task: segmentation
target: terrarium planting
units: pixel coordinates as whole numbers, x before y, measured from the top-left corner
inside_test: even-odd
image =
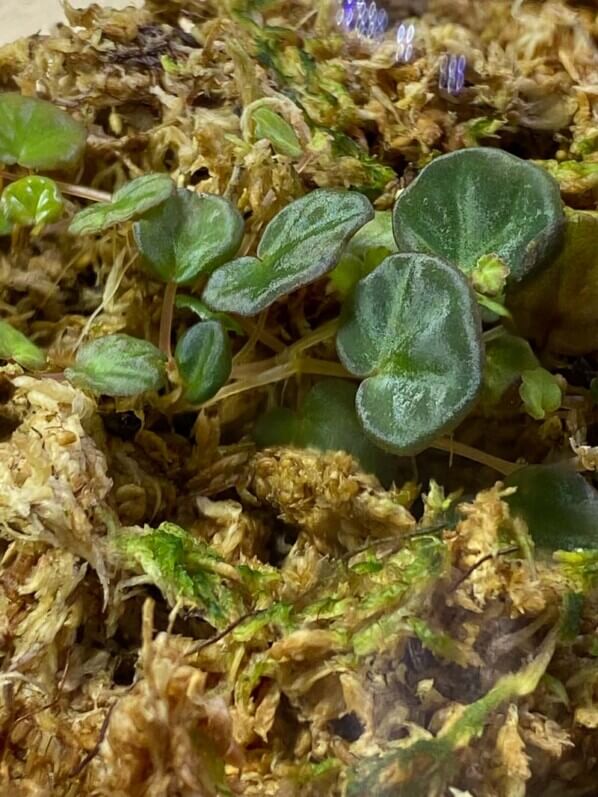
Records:
[[[29,42],[31,56],[0,54],[0,373],[0,602],[8,619],[0,634],[0,676],[5,678],[4,781],[66,794],[154,794],[261,797],[510,797],[539,794],[579,797],[595,786],[596,592],[598,585],[598,405],[595,166],[598,137],[591,123],[586,56],[549,79],[559,48],[536,57],[519,5],[502,34],[507,0],[490,0],[465,27],[437,4],[417,19],[408,3],[389,15],[374,3],[206,3],[198,13],[168,0],[121,12],[67,10],[72,26]],[[576,82],[577,115],[552,131],[569,106],[557,104],[565,80]],[[544,28],[566,24],[543,9]],[[570,10],[580,31],[588,14]],[[501,50],[517,29],[509,57]]]

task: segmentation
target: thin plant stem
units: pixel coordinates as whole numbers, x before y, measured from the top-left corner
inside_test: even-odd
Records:
[[[160,323],[159,340],[159,348],[168,358],[169,363],[172,362],[172,352],[171,343],[173,320],[177,286],[175,282],[169,282],[166,286],[164,294]]]
[[[95,202],[110,202],[113,194],[86,186],[81,186],[61,181],[55,180],[56,185],[58,186],[62,193]],[[9,172],[0,171],[0,177],[10,182],[16,181],[28,175],[25,173],[18,173],[14,174]]]
[[[304,351],[332,337],[337,331],[340,322],[338,318],[326,323],[288,347],[283,347],[276,356],[260,361],[241,364],[234,366],[232,376],[237,379],[246,378],[254,374],[258,374],[276,366],[295,359]],[[341,376],[347,377],[348,373],[343,368]],[[261,330],[256,334],[259,340],[262,334]],[[329,368],[325,373],[330,374]]]
[[[447,438],[441,438],[432,443],[429,447],[442,451],[461,456],[470,460],[487,466],[493,469],[502,475],[507,476],[524,466],[522,464],[514,463],[489,454],[466,444]]]
[[[256,388],[288,379],[299,374],[314,374],[343,378],[353,378],[340,363],[316,360],[308,358],[298,358],[293,361],[274,366],[224,387],[210,400],[201,406],[207,407],[231,397]]]

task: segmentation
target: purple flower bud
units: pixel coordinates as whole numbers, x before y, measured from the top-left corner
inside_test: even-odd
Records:
[[[396,56],[396,60],[403,63],[408,63],[413,56],[414,46],[413,48],[413,43],[415,36],[415,26],[412,24],[406,25],[402,23],[397,27],[396,39],[397,45]]]
[[[376,23],[376,27],[377,35],[382,36],[387,31],[389,19],[387,11],[384,9],[379,9],[377,13]]]
[[[442,58],[440,63],[439,80],[439,88],[444,91],[455,96],[463,90],[465,82],[465,74],[467,63],[465,55],[452,55],[445,54]]]

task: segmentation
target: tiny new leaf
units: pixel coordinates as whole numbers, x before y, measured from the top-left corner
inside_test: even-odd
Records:
[[[387,485],[396,473],[396,459],[374,445],[365,434],[356,415],[355,402],[357,387],[352,383],[339,379],[324,379],[310,390],[297,413],[285,408],[278,408],[264,414],[258,421],[254,430],[254,437],[260,446],[287,445],[329,451],[345,451],[352,454],[366,472],[374,473]]]
[[[14,93],[2,93],[0,97],[0,162],[10,165],[17,164],[26,168],[44,170],[52,170],[71,167],[77,164],[84,152],[87,134],[84,126],[67,113],[48,102]]]
[[[304,151],[292,126],[281,116],[267,107],[260,107],[255,110],[252,115],[256,140],[265,139],[270,141],[275,152],[295,158],[300,157]]]
[[[466,414],[476,400],[481,386],[483,354],[480,316],[474,296],[464,276],[455,268],[441,259],[423,254],[402,254],[391,256],[357,286],[347,315],[337,337],[337,348],[340,359],[348,370],[364,379],[357,392],[356,404],[359,417],[367,433],[382,446],[401,454],[408,454],[422,449],[437,436],[454,428]]]
[[[234,256],[241,243],[245,224],[238,210],[226,199],[216,195],[195,193],[185,189],[179,189],[162,204],[148,211],[134,226],[135,238],[150,274],[161,281],[179,284],[191,282],[201,274],[208,274]]]
[[[394,229],[399,250],[425,252],[440,256],[470,273],[483,255],[494,255],[507,265],[510,272],[509,281],[518,281],[556,252],[561,241],[564,218],[559,188],[555,180],[538,166],[500,150],[488,148],[473,148],[456,151],[433,160],[399,196],[394,209]]]
[[[258,247],[257,258],[245,257],[232,261],[216,271],[209,280],[204,293],[205,302],[215,310],[232,311],[244,316],[255,315],[288,293],[321,277],[336,264],[347,241],[367,222],[373,218],[374,212],[369,200],[359,193],[328,189],[318,189],[286,206],[268,225]]]
[[[193,326],[183,335],[176,348],[175,358],[185,389],[185,399],[194,404],[199,404],[211,398],[228,380],[232,367],[232,355],[229,338],[219,321],[205,321]]]
[[[73,384],[94,393],[117,397],[130,397],[149,391],[159,390],[166,382],[166,356],[149,342],[123,334],[115,334],[96,339],[84,345],[79,349],[74,365],[65,370],[65,376]]]
[[[513,514],[523,518],[536,545],[542,548],[570,551],[579,548],[598,548],[598,491],[588,483],[584,477],[565,464],[531,465],[516,471],[505,480],[506,486],[517,487],[517,492],[506,499]]]
[[[46,362],[46,357],[43,351],[41,350],[24,335],[7,322],[0,320],[0,359],[5,360],[11,360],[28,369],[37,370],[43,368]]]
[[[554,413],[560,408],[562,401],[562,393],[558,381],[554,375],[542,367],[538,367],[521,373],[522,383],[519,390],[520,396],[529,415],[536,420],[543,420],[547,413]]]
[[[487,343],[482,401],[491,405],[496,404],[511,385],[521,378],[519,393],[527,413],[536,420],[544,419],[547,413],[556,411],[560,407],[562,395],[558,381],[551,373],[542,367],[528,342],[519,337],[506,333]]]
[[[116,225],[138,218],[148,211],[166,201],[175,192],[175,185],[169,175],[156,173],[144,175],[131,181],[115,192],[111,202],[105,202],[97,203],[80,211],[74,218],[68,230],[75,235],[90,235],[99,233]]]
[[[346,297],[351,293],[358,281],[367,275],[375,268],[388,256],[396,252],[397,248],[392,229],[392,211],[376,211],[374,218],[358,231],[348,243],[337,266],[330,272],[330,278],[334,286],[342,297]]]
[[[64,208],[64,200],[55,182],[49,178],[38,176],[27,176],[12,183],[5,188],[0,201],[0,211],[10,223],[26,227],[37,227],[57,221],[62,215]]]

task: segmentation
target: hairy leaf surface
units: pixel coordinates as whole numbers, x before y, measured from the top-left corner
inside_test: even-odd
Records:
[[[500,258],[510,270],[509,281],[518,281],[556,252],[561,240],[564,218],[558,183],[538,166],[500,150],[488,148],[473,148],[454,152],[433,160],[400,195],[394,210],[394,228],[399,250],[426,252],[443,257],[466,272],[472,271],[481,257],[492,254]]]
[[[186,332],[177,345],[175,358],[185,387],[185,399],[194,404],[199,404],[211,398],[227,381],[230,375],[232,366],[232,356],[229,338],[219,321],[205,321],[193,326]]]
[[[402,254],[389,257],[357,286],[350,309],[337,338],[337,349],[342,363],[354,374],[364,379],[358,390],[356,401],[357,411],[365,430],[380,444],[398,453],[405,454],[421,449],[438,435],[455,427],[475,402],[481,385],[483,355],[479,312],[472,292],[462,274],[442,259],[423,254]]]
[[[66,378],[77,386],[97,394],[103,394],[111,396],[133,396],[152,390],[159,390],[166,382],[165,355],[147,341],[135,338],[125,334],[116,334],[99,338],[84,345],[79,349],[74,365],[65,371]]]
[[[175,185],[171,178],[165,174],[147,174],[133,180],[115,192],[111,202],[97,203],[80,211],[74,218],[68,230],[75,235],[89,235],[96,234],[116,225],[138,218],[151,209],[164,202],[174,193]]]
[[[244,223],[240,213],[227,199],[215,195],[194,193],[185,189],[180,189],[160,205],[147,212],[141,220],[135,223],[134,230],[137,244],[143,256],[145,264],[151,275],[160,280],[180,284],[191,282],[201,274],[208,274],[224,263],[237,252],[243,237]]]
[[[215,310],[232,311],[245,316],[256,314],[286,294],[319,278],[335,265],[346,243],[373,215],[373,209],[368,199],[361,194],[339,190],[319,189],[289,204],[267,226],[258,248],[257,257],[245,257],[232,261],[216,271],[211,277],[204,293],[205,302]]]

